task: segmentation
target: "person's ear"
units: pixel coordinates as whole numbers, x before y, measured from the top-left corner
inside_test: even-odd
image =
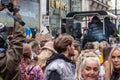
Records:
[[[68,45],[67,48],[69,50],[71,50],[71,45]]]

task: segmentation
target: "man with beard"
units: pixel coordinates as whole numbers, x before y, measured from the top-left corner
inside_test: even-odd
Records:
[[[74,40],[72,36],[66,34],[60,35],[54,40],[54,46],[55,50],[59,53],[51,57],[52,58],[48,60],[48,63],[45,69],[45,74],[44,72],[45,76],[45,80],[74,80],[75,66],[76,65],[72,62],[71,57],[74,56],[74,49],[73,42]]]

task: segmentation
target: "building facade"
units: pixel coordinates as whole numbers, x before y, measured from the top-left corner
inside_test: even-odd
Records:
[[[35,26],[37,26],[38,30],[40,27],[39,28],[40,24],[40,10],[41,12],[40,8],[41,10],[40,5],[40,0],[19,0],[19,6],[18,6],[20,9],[20,13],[22,17],[22,19],[25,23],[25,27],[28,26],[32,28]],[[7,24],[8,29],[9,28],[12,28],[14,24],[14,22],[13,18],[7,15],[7,12],[11,12],[7,10],[9,9],[6,9],[0,12],[0,23]]]
[[[107,11],[109,9],[110,5],[109,6],[110,0],[72,0],[71,9],[71,11],[96,11],[103,10]],[[86,18],[82,18],[84,19],[81,21],[77,20],[73,20],[73,26],[77,24],[81,24],[81,27],[86,27],[89,25],[85,24],[89,22],[85,20],[87,20]],[[88,20],[89,20],[93,19],[91,18],[93,17],[89,17]]]
[[[109,6],[108,1],[110,0],[19,0],[20,11],[22,16],[23,21],[25,21],[26,25],[24,26],[28,26],[33,28],[34,26],[38,26],[37,27],[39,30],[40,32],[44,27],[48,26],[47,27],[50,31],[50,33],[55,34],[58,28],[62,27],[61,26],[62,19],[66,18],[66,14],[72,11],[82,11],[99,10],[108,10]],[[5,11],[1,11],[0,16],[0,21],[1,23],[5,23],[9,24],[6,26],[13,26],[13,19],[7,15]],[[44,16],[48,16],[48,19],[46,20],[44,20]],[[48,22],[46,26],[45,23],[47,22]]]
[[[55,34],[57,30],[55,30],[61,27],[61,20],[65,18],[67,13],[73,11],[88,11],[103,10],[108,10],[110,6],[109,5],[109,0],[49,0],[49,6],[48,4],[49,8],[48,9],[49,13],[48,11],[50,25],[49,26],[50,30],[52,31],[51,33]]]
[[[117,24],[119,24],[120,20],[120,7],[119,3],[120,5],[120,0],[111,0],[111,6],[109,10],[109,11],[118,16],[118,20],[119,19]]]
[[[49,15],[49,28],[50,32],[54,35],[56,34],[57,29],[61,28],[61,20],[67,17],[66,16],[66,15],[69,11],[70,13],[70,0],[48,0],[47,3],[48,1],[47,11],[48,11],[47,15]]]
[[[71,6],[72,4],[71,9],[73,11],[88,11],[101,10],[108,10],[111,4],[110,5],[111,1],[112,0],[71,0]]]
[[[23,21],[26,23],[25,27],[28,26],[32,28],[34,28],[34,26],[37,26],[38,29],[40,25],[40,12],[41,14],[40,10],[41,12],[40,4],[40,0],[19,0],[20,2],[19,1],[20,11]]]

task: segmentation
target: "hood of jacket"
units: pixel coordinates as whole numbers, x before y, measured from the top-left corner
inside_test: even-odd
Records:
[[[54,53],[50,58],[49,57],[46,63],[46,66],[50,64],[52,62],[57,59],[62,59],[66,61],[67,62],[71,62],[69,63],[75,64],[73,61],[67,58],[62,54],[58,54]]]

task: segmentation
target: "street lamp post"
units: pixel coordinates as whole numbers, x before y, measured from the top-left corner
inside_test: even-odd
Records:
[[[117,0],[115,0],[115,15],[117,15]]]
[[[117,0],[115,0],[115,15],[117,15]],[[115,24],[117,28],[117,20],[115,18]]]

